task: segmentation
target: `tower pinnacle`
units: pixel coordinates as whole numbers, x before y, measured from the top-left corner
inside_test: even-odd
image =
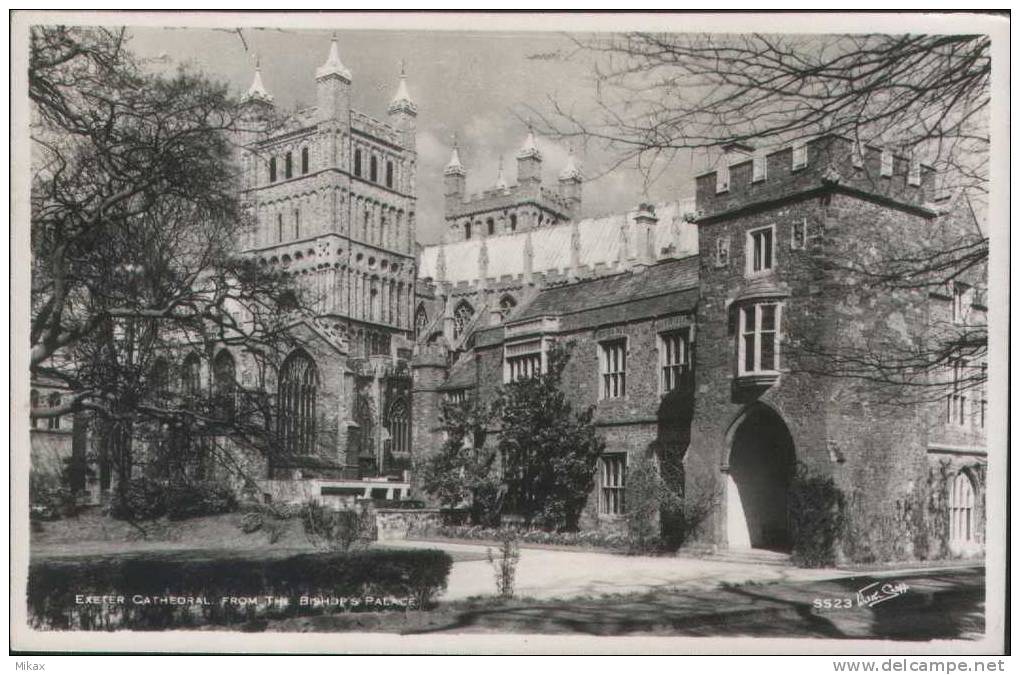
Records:
[[[417,114],[417,109],[411,98],[407,87],[406,78],[405,62],[402,58],[400,70],[400,78],[397,91],[388,108],[389,113],[401,112],[401,111],[409,113],[413,115]]]
[[[456,136],[454,134],[453,145],[450,159],[444,170],[444,175],[451,176],[453,175],[462,176],[466,175],[466,171],[460,160],[459,153],[459,147]]]
[[[350,71],[342,62],[339,55],[338,40],[335,31],[332,36],[329,54],[325,63],[316,70],[316,79],[322,79],[332,76],[336,76],[350,83],[353,79]]]
[[[500,154],[499,160],[495,188],[501,190],[506,191],[508,187],[504,174],[503,165],[503,156]]]
[[[262,82],[260,60],[256,55],[256,67],[253,81],[248,90],[242,98],[243,102],[255,101],[269,103],[273,103],[273,96],[269,94]]]
[[[517,159],[522,159],[533,158],[541,160],[541,154],[537,146],[532,124],[530,120],[528,122],[528,133],[520,150],[517,155]]]

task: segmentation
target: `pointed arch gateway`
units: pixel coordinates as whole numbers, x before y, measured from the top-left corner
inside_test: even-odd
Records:
[[[310,454],[315,450],[316,442],[317,391],[319,383],[318,369],[313,359],[303,350],[299,349],[291,353],[284,362],[280,372],[278,392],[278,435],[282,449],[286,453],[294,455]]]
[[[789,517],[789,492],[794,474],[796,457],[792,436],[784,421],[776,411],[766,405],[756,405],[745,412],[734,424],[728,433],[729,451],[725,502],[727,543],[730,549],[756,548],[788,552],[792,545]]]

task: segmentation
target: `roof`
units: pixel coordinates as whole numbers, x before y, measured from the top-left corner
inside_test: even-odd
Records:
[[[532,258],[531,272],[540,273],[567,270],[571,262],[571,245],[575,224],[570,222],[556,226],[424,247],[419,258],[419,278],[439,279],[438,261],[441,248],[445,259],[445,272],[442,280],[451,283],[479,281],[481,249],[484,244],[488,255],[487,277],[496,279],[508,275],[515,277],[525,272],[526,253],[530,247]],[[638,210],[576,221],[579,242],[578,265],[593,267],[600,264],[611,268],[618,260],[633,257],[637,229],[633,220]],[[684,220],[684,214],[694,210],[694,199],[685,199],[657,204],[655,208],[659,223],[654,227],[656,256],[661,255],[663,250],[671,248],[670,258],[696,254],[698,250],[697,226]],[[627,238],[621,237],[621,230],[626,230]]]
[[[545,316],[561,316],[626,304],[626,309],[615,308],[612,312],[627,318],[692,310],[698,298],[699,259],[696,255],[677,260],[664,261],[641,270],[630,271],[605,277],[550,287],[540,291],[533,301],[516,313],[513,323]]]
[[[451,369],[448,377],[444,383],[438,388],[441,390],[453,390],[465,388],[474,387],[477,379],[475,359],[473,354],[469,352],[461,356]]]

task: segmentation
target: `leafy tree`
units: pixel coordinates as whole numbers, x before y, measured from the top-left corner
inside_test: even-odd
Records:
[[[500,423],[498,447],[504,465],[508,506],[524,517],[525,523],[570,530],[576,529],[581,512],[594,486],[597,462],[605,444],[597,434],[593,423],[594,405],[575,413],[562,386],[562,375],[569,358],[569,344],[549,350],[547,371],[535,377],[517,380],[504,386],[493,404],[494,415]]]
[[[424,490],[435,497],[444,507],[453,508],[469,503],[473,522],[491,525],[497,524],[503,495],[502,484],[498,472],[496,448],[486,446],[486,427],[490,417],[486,406],[472,400],[465,403],[445,403],[442,412],[442,426],[446,433],[446,439],[439,451],[427,458],[417,466],[417,471]]]

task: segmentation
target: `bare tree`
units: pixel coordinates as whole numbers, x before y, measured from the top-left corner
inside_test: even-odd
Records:
[[[235,157],[238,142],[256,123],[222,85],[183,69],[167,77],[147,73],[128,51],[124,32],[103,28],[32,27],[28,92],[33,105],[31,223],[32,244],[31,365],[33,375],[59,381],[73,392],[60,407],[34,410],[34,416],[43,417],[88,410],[102,420],[101,443],[123,477],[130,475],[132,440],[150,435],[154,445],[176,428],[196,437],[226,433],[264,451],[271,442],[270,407],[262,376],[243,388],[239,372],[231,371],[217,389],[202,393],[169,387],[162,364],[192,350],[211,360],[211,347],[233,346],[263,371],[298,340],[287,328],[299,317],[308,315],[309,298],[286,276],[240,254],[252,223],[241,199]],[[223,463],[235,460],[224,452]]]
[[[854,251],[823,251],[809,272],[877,293],[950,293],[958,282],[976,287],[980,296],[987,274],[988,238],[983,226],[988,177],[991,55],[988,35],[802,35],[635,33],[571,38],[577,48],[570,57],[590,61],[595,94],[590,106],[551,100],[546,108],[531,110],[546,133],[563,138],[579,138],[609,154],[604,173],[625,165],[637,167],[649,184],[695,152],[719,158],[726,143],[742,141],[767,148],[835,133],[859,145],[891,147],[933,167],[940,177],[939,193],[958,194],[957,211],[969,211],[969,224],[958,218],[940,218],[939,231],[903,247],[863,247]],[[976,311],[969,321],[938,324],[925,336],[901,345],[882,339],[833,350],[827,342],[800,341],[811,371],[897,387],[944,389],[955,363],[969,361],[966,387],[981,385],[988,330]]]

